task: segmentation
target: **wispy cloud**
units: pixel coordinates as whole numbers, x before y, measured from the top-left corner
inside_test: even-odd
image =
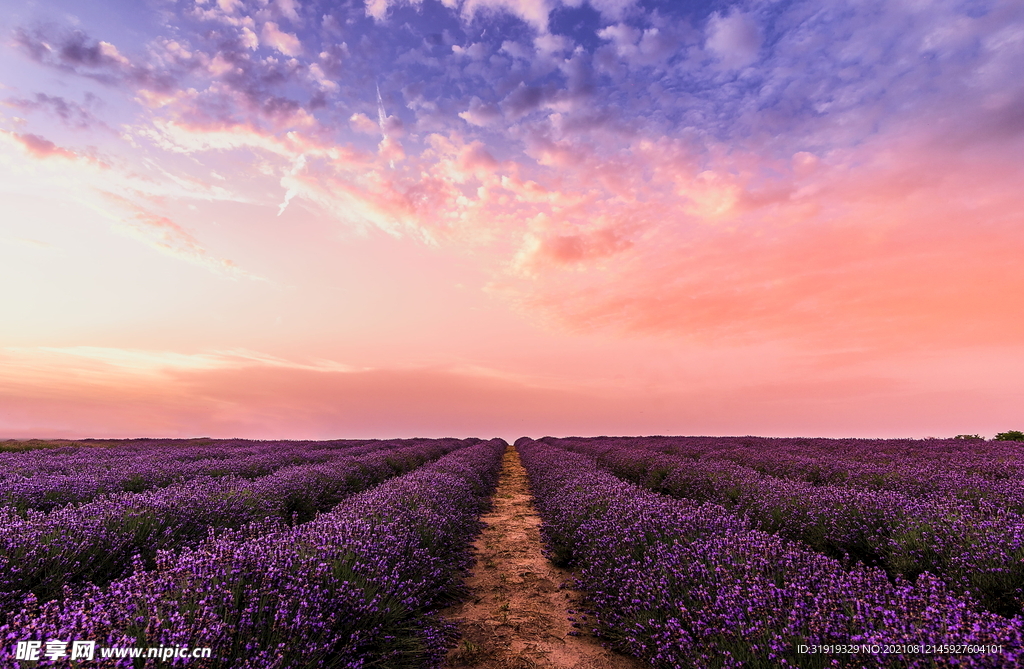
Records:
[[[36,93],[33,99],[17,98],[11,97],[0,103],[11,108],[21,111],[29,111],[44,110],[57,116],[65,125],[77,129],[86,129],[98,127],[109,130],[109,126],[98,119],[89,108],[90,103],[95,105],[96,96],[90,93],[85,96],[86,102],[85,106],[60,96],[52,96],[45,93]]]
[[[205,370],[228,369],[256,366],[327,372],[348,372],[365,371],[365,369],[327,360],[317,360],[306,362],[290,360],[255,351],[243,349],[214,350],[196,353],[184,353],[173,351],[117,348],[89,346],[71,346],[67,347],[6,347],[2,352],[12,361],[20,361],[21,365],[52,366],[59,369],[68,369],[69,362],[72,367],[77,364],[82,372],[106,373],[111,372],[160,376],[177,372]]]
[[[47,242],[31,238],[13,237],[0,237],[0,243],[10,245],[50,252],[59,251],[59,247]]]
[[[126,198],[108,192],[104,194],[113,207],[104,210],[115,221],[118,229],[162,253],[199,265],[233,278],[241,278],[265,280],[242,269],[230,260],[215,257],[201,244],[195,236],[170,218],[153,212]]]
[[[255,279],[259,278],[237,266],[230,260],[215,257],[189,232],[169,217],[151,209],[163,198],[170,196],[211,200],[237,200],[242,199],[219,186],[204,184],[194,180],[179,179],[163,172],[161,180],[146,178],[132,171],[114,167],[96,156],[84,154],[62,147],[47,139],[30,133],[22,134],[0,131],[0,142],[21,151],[28,162],[20,161],[17,165],[0,163],[0,168],[7,167],[10,172],[9,187],[17,180],[37,187],[44,182],[51,188],[61,185],[59,196],[100,214],[110,220],[115,228],[165,254],[203,266],[226,276]]]

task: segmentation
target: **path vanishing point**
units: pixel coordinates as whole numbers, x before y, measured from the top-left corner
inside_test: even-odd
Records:
[[[570,588],[560,589],[560,585],[571,579],[572,573],[554,566],[541,554],[540,519],[533,505],[527,476],[515,448],[510,446],[505,453],[491,512],[481,517],[485,527],[475,543],[476,564],[466,582],[470,590],[469,598],[447,611],[448,617],[459,622],[463,637],[447,657],[446,669],[639,669],[647,666],[638,661],[602,647],[590,634],[575,637],[567,609],[574,609],[579,595]]]

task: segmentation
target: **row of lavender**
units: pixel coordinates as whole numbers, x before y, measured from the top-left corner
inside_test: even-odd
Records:
[[[89,585],[79,594],[41,604],[30,598],[0,631],[0,662],[12,663],[17,642],[31,639],[94,640],[101,646],[212,647],[213,658],[189,664],[206,668],[256,669],[334,667],[424,667],[436,665],[455,631],[435,611],[463,593],[462,579],[470,560],[469,542],[479,529],[478,518],[494,488],[505,442],[494,440],[463,447],[429,464],[348,499],[309,523],[256,537],[230,533],[176,553],[160,552],[155,569],[139,571],[104,588]],[[66,660],[42,660],[39,667],[67,667]],[[113,666],[132,667],[132,660],[115,660]]]
[[[373,440],[322,442],[254,442],[239,440],[169,440],[153,442],[129,442],[109,447],[90,447],[82,446],[0,454],[0,504],[23,512],[30,509],[48,511],[61,506],[87,502],[101,495],[119,492],[140,492],[200,477],[234,476],[249,479],[265,476],[285,466],[330,461],[338,458],[387,449],[402,443]]]
[[[914,586],[899,578],[892,584],[882,571],[861,566],[845,567],[840,562],[780,537],[751,528],[748,522],[719,506],[651,493],[601,470],[593,457],[523,438],[517,442],[543,522],[542,534],[550,558],[578,570],[577,585],[585,593],[587,610],[577,619],[620,649],[660,667],[934,667],[939,666],[1012,667],[1024,662],[1024,620],[977,611],[973,602],[948,591],[941,581],[924,574]],[[861,646],[860,652],[838,654],[801,652],[837,644]],[[882,648],[903,645],[952,652],[885,654]],[[862,652],[864,645],[880,647]]]
[[[974,596],[984,608],[1007,616],[1020,613],[1024,604],[1024,516],[985,500],[971,502],[939,495],[914,497],[893,491],[860,489],[834,485],[814,485],[805,481],[772,477],[727,460],[710,458],[698,459],[660,453],[636,439],[617,447],[607,440],[563,439],[549,442],[596,457],[598,462],[616,476],[646,488],[676,497],[719,504],[748,519],[755,528],[802,542],[821,553],[881,567],[892,577],[899,575],[912,581],[926,571],[943,579],[953,590]]]
[[[901,440],[766,438],[756,437],[654,437],[628,440],[638,446],[692,459],[727,460],[772,476],[805,481],[818,485],[839,485],[862,489],[888,490],[915,497],[946,495],[970,501],[983,500],[1024,512],[1024,442],[945,439]]]
[[[379,440],[297,441],[280,442],[233,439],[214,440],[209,439],[125,440],[102,446],[91,446],[86,442],[70,442],[59,448],[33,450],[16,453],[0,453],[0,481],[12,477],[30,477],[42,474],[104,473],[146,464],[157,467],[175,464],[180,467],[199,460],[211,465],[218,461],[226,464],[235,459],[254,456],[287,455],[301,459],[312,453],[323,455],[335,451],[379,444]]]
[[[104,495],[84,505],[63,507],[49,513],[29,512],[25,517],[11,512],[0,514],[0,616],[29,593],[44,601],[60,595],[64,587],[89,582],[102,585],[130,573],[137,555],[143,567],[152,567],[158,551],[193,545],[207,538],[212,529],[244,527],[249,536],[309,521],[318,513],[327,511],[348,496],[479,441],[446,439],[440,440],[411,440],[409,445],[391,442],[392,448],[321,463],[290,466],[251,481],[231,476],[216,479],[201,477],[147,492]]]

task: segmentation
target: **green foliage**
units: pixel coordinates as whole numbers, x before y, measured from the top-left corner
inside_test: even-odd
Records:
[[[985,439],[981,436],[977,434],[961,434],[956,436],[953,438],[957,440],[974,441],[984,441]]]
[[[1017,430],[1010,430],[1012,431],[1003,432],[996,434],[994,438],[998,441],[1024,441],[1024,432]]]

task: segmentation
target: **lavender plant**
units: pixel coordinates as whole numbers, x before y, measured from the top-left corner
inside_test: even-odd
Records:
[[[938,494],[968,499],[985,498],[1004,507],[1024,509],[1024,445],[1002,441],[968,441],[956,439],[822,439],[743,437],[664,437],[602,438],[572,439],[595,450],[637,448],[693,460],[729,461],[775,477],[805,481],[817,485],[841,485],[860,489],[889,490],[916,497]]]
[[[33,510],[48,511],[69,504],[81,504],[102,495],[120,492],[140,492],[200,477],[234,476],[249,479],[265,476],[287,465],[323,462],[413,443],[370,441],[329,442],[288,442],[284,448],[281,442],[252,442],[229,440],[213,442],[169,442],[143,443],[129,442],[124,445],[104,448],[70,447],[52,451],[17,454],[0,454],[0,505],[12,506],[21,511]]]
[[[212,660],[190,660],[189,667],[255,669],[334,667],[356,668],[387,667],[395,669],[436,666],[452,636],[452,626],[436,615],[437,609],[462,594],[462,577],[470,563],[469,543],[480,528],[478,519],[496,483],[504,442],[494,439],[454,451],[435,462],[352,497],[308,524],[256,537],[225,535],[178,553],[160,552],[155,570],[140,570],[104,588],[90,586],[78,595],[41,604],[30,599],[1,631],[0,662],[13,662],[14,641],[25,639],[91,639],[108,645],[213,647]],[[40,667],[68,666],[58,661],[42,660]],[[114,660],[112,666],[131,667],[131,660]]]
[[[972,594],[984,608],[1005,615],[1020,614],[1024,598],[1024,516],[986,499],[971,501],[939,494],[915,497],[891,490],[853,488],[840,485],[815,485],[807,481],[773,477],[726,459],[708,458],[693,459],[644,447],[644,441],[633,440],[619,448],[609,448],[605,442],[581,439],[548,440],[572,450],[594,455],[601,465],[620,478],[674,497],[719,504],[748,519],[753,527],[804,543],[825,555],[883,568],[890,577],[900,576],[913,581],[926,572],[941,578],[957,592]]]
[[[143,493],[106,495],[82,506],[61,508],[48,514],[33,511],[23,518],[10,512],[0,527],[0,618],[28,593],[44,601],[60,595],[66,587],[88,582],[101,585],[129,574],[135,557],[144,568],[151,567],[159,550],[187,547],[205,539],[213,528],[240,528],[249,524],[248,534],[267,531],[276,525],[300,524],[335,506],[346,497],[475,442],[450,439],[429,441],[318,464],[297,465],[280,469],[273,474],[250,481],[230,476],[214,479],[206,477]]]
[[[651,493],[601,470],[594,458],[523,438],[517,442],[543,522],[542,533],[550,558],[578,570],[577,585],[584,592],[587,610],[585,624],[618,648],[660,667],[936,667],[940,666],[1013,667],[1024,661],[1024,620],[976,610],[976,602],[950,592],[941,581],[924,574],[913,585],[898,577],[893,584],[881,570],[843,564],[797,543],[751,528],[748,521],[717,506]],[[884,653],[870,650],[872,644],[897,648],[972,644],[985,649],[985,653]],[[801,647],[817,648],[868,644],[869,651],[833,654],[801,652]]]

